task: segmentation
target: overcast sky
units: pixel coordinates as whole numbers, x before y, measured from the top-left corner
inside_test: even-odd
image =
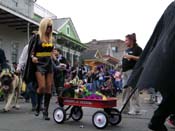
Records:
[[[81,42],[85,43],[90,41],[93,39],[101,40],[112,39],[120,39],[124,40],[125,35],[135,32],[137,36],[137,41],[140,46],[144,47],[151,35],[156,24],[163,12],[166,8],[173,0],[37,0],[37,3],[51,12],[55,14],[58,18],[69,17],[71,18],[77,31],[80,38]]]

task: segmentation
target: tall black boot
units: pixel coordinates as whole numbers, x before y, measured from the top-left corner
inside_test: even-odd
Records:
[[[39,114],[41,109],[41,105],[43,97],[43,94],[41,94],[37,93],[37,104],[35,116],[39,116]]]
[[[44,104],[43,117],[45,120],[50,120],[50,118],[48,116],[48,110],[50,102],[51,96],[51,94],[50,93],[46,93],[44,99]]]

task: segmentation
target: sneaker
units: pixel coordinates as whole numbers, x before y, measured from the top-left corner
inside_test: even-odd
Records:
[[[129,111],[128,114],[131,115],[135,115],[138,114],[134,111]]]
[[[171,128],[175,128],[175,121],[169,119],[168,118],[167,123]]]
[[[128,111],[124,111],[121,113],[125,114],[128,114]]]

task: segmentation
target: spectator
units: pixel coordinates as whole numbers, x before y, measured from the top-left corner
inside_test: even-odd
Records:
[[[130,34],[126,35],[125,39],[125,43],[127,47],[127,50],[126,48],[125,53],[122,60],[122,66],[123,82],[123,104],[126,103],[127,100],[130,95],[131,91],[132,93],[132,88],[126,84],[130,75],[131,74],[134,67],[141,54],[142,50],[137,44],[136,41],[136,37],[135,33],[132,34]],[[140,110],[139,107],[139,94],[137,90],[134,95],[131,98],[124,111],[125,112],[131,114],[135,114],[140,113],[139,110]],[[136,103],[138,104],[133,104]]]
[[[1,72],[3,68],[9,68],[9,67],[7,63],[6,57],[3,49],[0,48],[0,57],[1,55],[0,60],[0,72]]]
[[[66,76],[66,72],[67,62],[65,58],[62,54],[62,51],[58,48],[54,48],[53,53],[53,54],[52,58],[53,56],[54,66],[55,64],[54,69],[54,83],[57,95],[58,96],[60,96],[60,94],[62,90],[64,87],[65,80]]]

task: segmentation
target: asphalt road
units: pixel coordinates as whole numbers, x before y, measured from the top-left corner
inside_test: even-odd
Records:
[[[99,109],[89,108],[83,108],[83,117],[80,121],[76,122],[71,119],[67,121],[66,121],[62,124],[58,124],[54,121],[52,116],[53,112],[53,111],[57,106],[55,103],[56,99],[54,96],[51,101],[51,105],[49,110],[51,119],[50,121],[46,121],[42,119],[42,114],[38,117],[34,116],[34,114],[31,110],[31,104],[29,103],[25,103],[24,100],[20,100],[20,104],[21,108],[18,110],[13,109],[9,112],[6,113],[0,112],[0,131],[82,131],[80,130],[87,131],[94,131],[99,130],[94,127],[92,123],[92,115]],[[148,131],[150,130],[146,127],[151,117],[153,112],[157,107],[157,105],[153,104],[149,104],[146,100],[147,95],[141,95],[142,103],[142,115],[130,115],[122,114],[122,119],[120,123],[116,126],[112,126],[109,124],[104,130],[111,131],[109,130],[126,131]],[[4,104],[3,102],[0,102],[0,109],[2,109]],[[120,97],[119,99],[117,108],[119,108],[120,104]],[[169,131],[175,131],[169,127],[168,127]]]

